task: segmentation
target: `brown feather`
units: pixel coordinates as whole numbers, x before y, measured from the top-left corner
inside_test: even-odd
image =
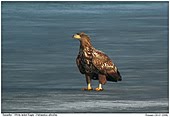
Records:
[[[81,36],[80,42],[80,46],[79,53],[77,57],[76,62],[80,72],[83,74],[91,74],[91,79],[97,80],[98,78],[100,82],[101,81],[102,84],[104,84],[106,83],[105,79],[107,79],[109,81],[115,81],[113,82],[121,81],[121,76],[116,66],[112,62],[110,58],[104,53],[98,50],[93,47],[90,41],[90,39],[84,32]]]

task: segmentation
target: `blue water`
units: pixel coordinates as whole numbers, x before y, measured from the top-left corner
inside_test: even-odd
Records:
[[[2,112],[89,112],[107,112],[111,113],[118,112],[168,112],[168,51],[168,2],[2,2],[2,89]],[[87,92],[80,89],[86,86],[85,77],[79,73],[75,60],[79,49],[79,41],[72,39],[72,35],[82,31],[86,33],[91,37],[92,43],[94,47],[106,53],[116,64],[123,78],[121,82],[116,83],[112,82],[108,82],[104,87],[104,92],[99,92],[93,91]],[[93,88],[97,87],[98,81],[92,81]]]

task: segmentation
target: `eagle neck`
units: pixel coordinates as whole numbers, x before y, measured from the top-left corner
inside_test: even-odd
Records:
[[[85,39],[82,39],[80,42],[80,48],[84,50],[84,49],[88,48],[91,49],[93,47],[91,43],[89,38]]]

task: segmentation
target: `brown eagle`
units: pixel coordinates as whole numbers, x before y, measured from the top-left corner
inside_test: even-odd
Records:
[[[91,79],[95,80],[99,80],[99,84],[97,88],[94,90],[98,91],[102,91],[103,90],[102,85],[109,81],[115,82],[123,80],[121,78],[120,72],[119,72],[117,67],[112,62],[110,58],[104,53],[94,48],[91,43],[90,38],[88,35],[83,32],[79,33],[75,33],[77,34],[73,35],[73,38],[78,39],[80,42],[80,46],[78,55],[76,61],[78,67],[80,72],[83,74],[85,74],[87,84],[87,88],[82,89],[85,90],[93,90],[91,86]]]

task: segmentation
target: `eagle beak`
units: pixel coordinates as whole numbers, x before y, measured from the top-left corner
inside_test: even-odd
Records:
[[[80,35],[76,34],[72,36],[72,38],[79,39],[81,39]]]

